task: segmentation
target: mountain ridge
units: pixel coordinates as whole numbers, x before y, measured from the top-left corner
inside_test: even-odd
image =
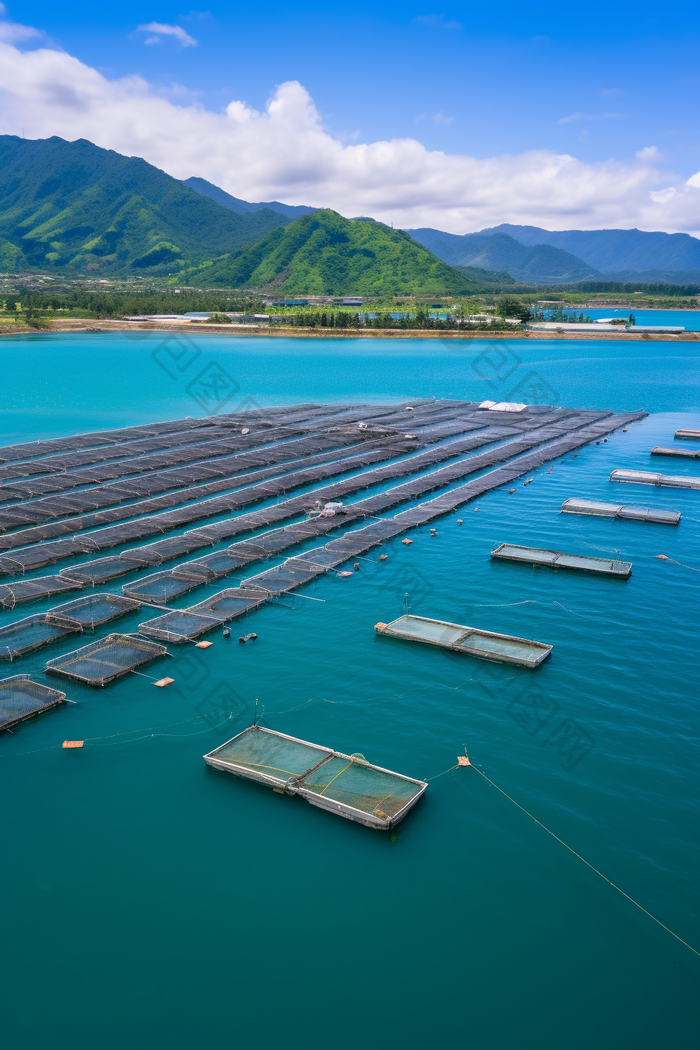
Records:
[[[604,274],[628,271],[700,271],[700,240],[684,233],[669,234],[661,231],[651,232],[634,229],[620,229],[549,231],[539,227],[514,225],[506,223],[479,231],[482,236],[506,234],[525,246],[545,244],[568,251]]]
[[[524,246],[505,233],[455,235],[427,228],[406,230],[413,239],[422,244],[449,265],[478,267],[490,270],[504,271],[517,280],[542,284],[557,283],[569,283],[600,278],[602,274],[577,257],[561,249],[548,245]]]
[[[31,141],[7,135],[0,137],[0,258],[12,263],[7,269],[37,269],[114,274],[127,272],[160,274],[175,272],[184,265],[201,262],[256,240],[289,220],[270,209],[238,216],[139,158],[129,158],[81,139],[69,142],[56,136]]]
[[[183,184],[195,192],[208,197],[221,205],[237,214],[247,214],[264,209],[272,210],[290,219],[295,219],[314,212],[320,209],[314,207],[301,205],[289,205],[277,201],[253,203],[235,197],[214,184],[201,177],[194,176],[183,180]]]

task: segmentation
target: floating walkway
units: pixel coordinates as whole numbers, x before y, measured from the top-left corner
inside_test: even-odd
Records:
[[[9,729],[31,717],[48,710],[65,701],[67,694],[40,683],[33,682],[29,674],[20,674],[0,680],[0,731]]]
[[[410,641],[416,641],[438,646],[457,652],[493,662],[505,663],[534,668],[539,666],[551,653],[553,646],[547,644],[512,636],[490,632],[453,623],[409,614],[405,614],[389,624],[379,623],[374,626],[377,633]]]
[[[660,523],[676,525],[681,521],[681,513],[677,511],[662,510],[625,504],[621,505],[587,500],[576,498],[569,498],[561,505],[561,512],[567,513]]]
[[[255,725],[248,728],[204,757],[205,762],[212,767],[258,782],[288,795],[298,795],[310,804],[377,830],[389,830],[397,825],[416,804],[425,791],[427,782],[402,775],[372,764],[359,754],[349,755]]]
[[[680,429],[675,432],[675,438],[680,439],[700,439],[700,430],[690,429]]]
[[[555,551],[503,543],[491,552],[491,557],[500,560],[530,564],[535,567],[545,566],[554,569],[566,569],[606,576],[627,579],[631,575],[632,563],[588,556],[570,555]]]
[[[610,476],[610,480],[618,482],[653,485],[663,487],[670,487],[682,489],[700,489],[700,479],[687,476],[673,476],[656,473],[619,469],[615,469]]]

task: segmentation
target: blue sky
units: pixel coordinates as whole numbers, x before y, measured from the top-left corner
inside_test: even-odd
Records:
[[[700,93],[698,4],[600,3],[574,8],[546,2],[534,8],[508,3],[497,5],[361,4],[331,8],[314,2],[295,7],[273,2],[259,7],[210,4],[205,11],[188,11],[166,3],[58,4],[39,1],[8,4],[7,19],[39,29],[45,36],[14,42],[19,48],[56,47],[112,81],[138,73],[153,93],[177,105],[219,113],[235,98],[261,113],[276,85],[297,80],[312,98],[326,134],[344,145],[413,138],[428,150],[482,160],[537,151],[571,155],[584,165],[640,164],[639,153],[654,146],[653,164],[661,173],[655,193],[677,186],[700,170],[697,104]],[[677,201],[666,225],[694,228],[695,204],[687,221],[677,215]],[[226,188],[251,191],[249,174],[231,177]],[[154,23],[181,28],[180,36],[137,29]],[[191,171],[222,183],[220,168]],[[260,191],[286,188],[265,174]],[[286,196],[297,201],[302,182],[296,178]],[[58,121],[56,133],[65,135],[65,125]],[[47,132],[44,119],[38,133]]]

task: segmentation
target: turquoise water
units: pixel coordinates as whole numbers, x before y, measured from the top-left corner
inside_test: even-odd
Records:
[[[582,312],[593,320],[610,317],[629,317],[630,313],[634,313],[637,325],[659,325],[682,326],[688,331],[700,331],[700,311],[694,310],[661,310],[601,308],[602,309],[581,309],[572,312],[577,315]]]
[[[256,697],[270,727],[352,753],[409,775],[431,777],[451,767],[464,746],[488,776],[686,941],[700,947],[696,902],[697,650],[700,492],[616,485],[607,480],[615,466],[697,475],[697,462],[650,460],[651,446],[670,443],[678,426],[698,426],[698,352],[694,344],[551,342],[454,345],[423,342],[199,338],[200,355],[181,373],[165,374],[160,338],[90,335],[3,340],[5,442],[203,413],[185,389],[202,369],[216,364],[239,386],[229,405],[390,399],[423,396],[502,399],[537,375],[563,405],[649,410],[650,417],[533,475],[534,484],[492,493],[438,523],[438,536],[414,529],[412,547],[391,540],[350,578],[327,577],[239,622],[241,634],[255,629],[259,640],[243,647],[213,632],[211,649],[180,648],[144,670],[176,679],[164,690],[135,675],[97,691],[69,683],[68,696],[78,702],[23,725],[0,741],[4,847],[4,1033],[11,1049],[120,1050],[124,1045],[192,1050],[208,1043],[300,1049],[324,1039],[338,1047],[437,1048],[469,1041],[486,1048],[645,1050],[695,1046],[698,960],[536,826],[472,770],[456,769],[435,780],[416,810],[390,838],[206,767],[200,756],[251,723]],[[552,642],[553,656],[534,674],[376,636],[372,624],[399,616],[407,592],[412,612]],[[627,583],[491,562],[490,549],[502,540],[601,556],[616,551],[635,566]],[[679,528],[560,515],[559,506],[570,495],[682,510]],[[46,660],[74,647],[64,641],[5,666],[3,674],[41,671]],[[113,630],[135,630],[140,615],[115,620]],[[185,595],[184,606],[220,588],[221,583]],[[61,751],[64,738],[87,740],[83,750]]]

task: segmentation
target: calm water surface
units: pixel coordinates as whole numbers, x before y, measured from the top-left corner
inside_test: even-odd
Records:
[[[5,1039],[11,1050],[103,1050],[258,1046],[301,1050],[328,1040],[333,1046],[423,1050],[474,1042],[483,1048],[646,1050],[695,1046],[698,960],[543,832],[472,770],[457,769],[437,778],[416,810],[390,838],[206,767],[200,756],[250,724],[257,697],[269,726],[415,776],[432,777],[451,767],[464,746],[487,775],[686,941],[700,947],[697,901],[697,659],[700,493],[610,484],[615,466],[698,475],[695,461],[649,459],[653,444],[670,444],[679,425],[700,427],[697,348],[692,344],[585,342],[469,343],[201,338],[188,352],[157,337],[88,336],[2,340],[4,442],[204,413],[200,372],[211,365],[238,387],[227,405],[396,399],[423,396],[501,399],[539,383],[559,405],[647,410],[651,416],[602,442],[537,470],[533,485],[498,490],[437,523],[438,536],[417,528],[412,547],[391,540],[350,578],[327,577],[239,622],[259,640],[244,647],[213,632],[210,650],[180,647],[145,670],[172,675],[176,683],[162,691],[136,675],[98,690],[68,684],[69,704],[0,739],[0,775],[3,787]],[[413,612],[552,642],[553,655],[535,674],[375,636],[373,623],[400,615],[406,592]],[[616,552],[635,566],[628,582],[492,563],[490,549],[504,540],[594,555]],[[684,515],[678,527],[562,516],[558,508],[569,495],[677,509]],[[46,660],[75,647],[61,642],[4,667],[4,674],[42,671]],[[221,582],[184,595],[183,607],[221,588]],[[118,631],[135,631],[142,614],[115,621]],[[87,740],[81,751],[60,750],[64,738]]]

